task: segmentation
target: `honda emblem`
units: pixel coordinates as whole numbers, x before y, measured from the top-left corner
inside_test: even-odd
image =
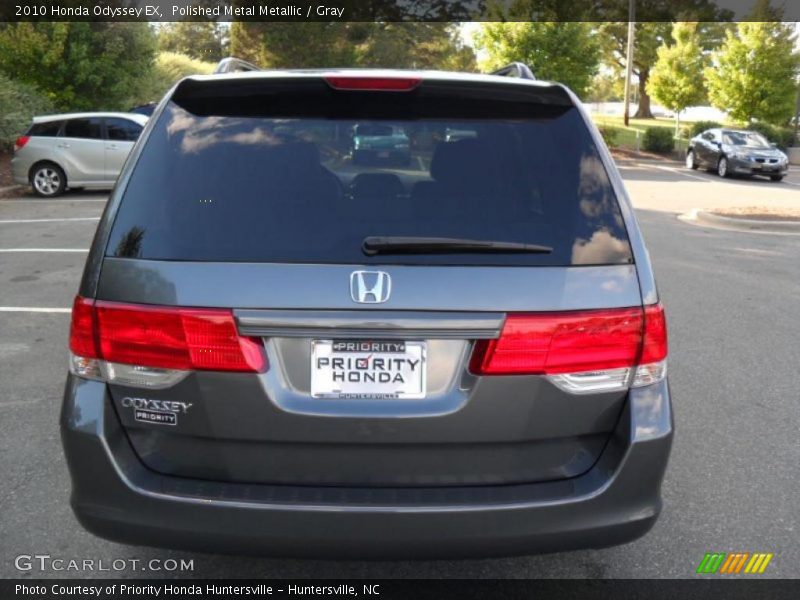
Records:
[[[353,271],[350,277],[350,286],[351,296],[353,301],[359,303],[377,304],[386,302],[389,298],[391,291],[391,279],[388,273],[381,271]]]

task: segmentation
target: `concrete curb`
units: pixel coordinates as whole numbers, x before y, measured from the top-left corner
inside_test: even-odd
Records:
[[[750,232],[793,234],[800,235],[800,221],[784,221],[751,219],[723,216],[699,209],[693,209],[688,213],[678,216],[682,220],[692,222],[705,226]]]

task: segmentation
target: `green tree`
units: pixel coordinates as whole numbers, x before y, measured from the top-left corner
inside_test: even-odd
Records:
[[[357,47],[356,63],[360,66],[369,67],[435,69],[469,71],[476,69],[475,52],[461,41],[457,26],[451,23],[427,22],[369,23],[362,42]]]
[[[699,22],[698,29],[701,45],[705,51],[712,50],[721,43],[724,31],[729,25],[723,21],[732,19],[732,13],[725,9],[719,9],[713,0],[674,0],[667,2],[660,0],[636,0],[633,72],[638,81],[639,102],[635,118],[653,118],[647,86],[651,70],[658,57],[658,49],[670,38],[671,22],[679,14],[682,21]],[[628,22],[613,20],[610,15],[598,28],[602,46],[603,63],[622,72],[625,68]],[[617,0],[616,9],[609,14],[626,19],[628,0]],[[614,2],[605,3],[610,8],[615,8]]]
[[[0,152],[10,151],[17,137],[23,133],[30,124],[32,117],[36,115],[51,112],[53,108],[51,103],[35,87],[12,80],[0,73]]]
[[[675,112],[676,122],[676,136],[679,130],[680,111],[690,106],[700,103],[705,96],[703,73],[705,59],[702,49],[697,24],[693,22],[678,22],[673,25],[672,32],[673,44],[660,47],[657,51],[657,59],[648,79],[647,90],[658,102]]]
[[[155,53],[155,35],[148,23],[68,22],[48,23],[42,22],[32,23],[27,22],[8,25],[0,30],[0,71],[14,79],[34,86],[44,93],[58,110],[82,110],[125,109],[140,81],[151,69]]]
[[[580,22],[496,22],[483,24],[475,37],[475,44],[486,56],[481,65],[486,70],[494,69],[515,61],[523,62],[529,66],[537,78],[562,82],[583,98],[598,70],[600,54],[597,37],[589,24]]]
[[[356,45],[364,41],[369,24],[364,23],[320,22],[234,22],[231,27],[231,54],[251,61],[264,68],[309,68],[354,66],[356,58]]]
[[[746,123],[754,119],[783,125],[794,113],[800,67],[800,57],[795,49],[794,24],[778,22],[739,22],[734,31],[727,31],[725,41],[713,58],[713,63],[705,72],[710,100],[714,106],[728,112],[733,119]]]
[[[617,102],[623,100],[624,88],[624,80],[612,72],[603,72],[595,75],[584,99],[585,102]]]
[[[217,63],[192,58],[184,54],[169,52],[160,52],[157,56],[154,66],[140,82],[135,94],[131,98],[130,104],[142,104],[159,101],[166,92],[178,81],[184,77],[191,75],[213,73]]]
[[[216,62],[222,59],[227,53],[227,30],[218,23],[201,21],[183,21],[163,24],[158,30],[158,46],[160,51],[183,54],[195,59]]]
[[[304,68],[360,66],[394,68],[412,68],[473,69],[475,64],[474,52],[460,41],[456,27],[451,23],[424,22],[324,23],[320,22],[293,23],[234,22],[231,28],[231,54],[244,58],[266,68]]]

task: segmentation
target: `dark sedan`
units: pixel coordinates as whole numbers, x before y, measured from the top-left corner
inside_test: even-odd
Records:
[[[762,135],[756,131],[728,129],[708,129],[690,141],[686,156],[686,167],[693,169],[704,167],[715,170],[721,177],[729,177],[735,175],[759,175],[768,176],[773,181],[781,181],[788,170],[788,157],[773,145]]]

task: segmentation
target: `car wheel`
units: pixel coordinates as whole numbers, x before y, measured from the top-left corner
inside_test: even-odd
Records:
[[[728,161],[726,157],[720,157],[717,167],[717,174],[721,177],[729,177]]]
[[[34,167],[31,172],[30,180],[33,190],[38,196],[45,197],[54,197],[63,193],[66,188],[66,177],[64,171],[59,167],[52,163],[42,163]]]
[[[686,167],[690,169],[695,170],[699,167],[696,161],[694,151],[688,150],[686,157]]]
[[[778,182],[782,181],[784,177],[783,175],[773,175],[771,176],[770,177],[771,181]]]

